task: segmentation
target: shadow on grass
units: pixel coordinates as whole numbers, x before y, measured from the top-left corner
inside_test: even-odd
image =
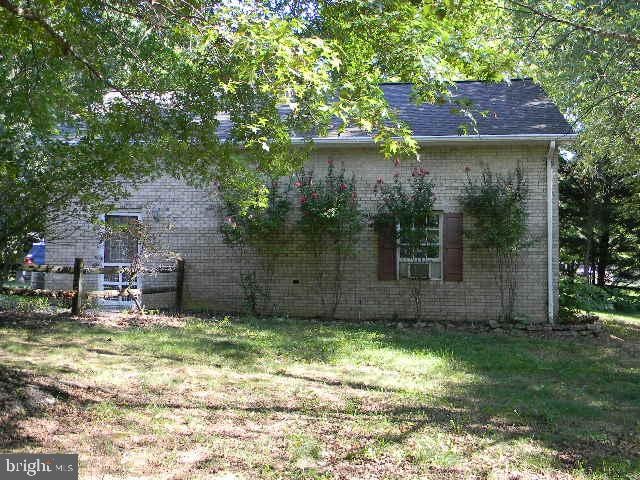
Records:
[[[640,357],[605,340],[582,339],[577,341],[524,338],[458,333],[421,333],[392,330],[374,326],[368,327],[343,325],[329,328],[316,324],[306,328],[285,323],[281,326],[251,320],[251,328],[278,331],[274,344],[278,350],[291,352],[296,358],[308,361],[331,362],[333,353],[338,357],[344,350],[358,345],[358,339],[363,339],[364,346],[390,349],[411,355],[437,355],[452,361],[457,369],[473,375],[475,379],[450,388],[436,403],[450,407],[437,413],[428,407],[434,400],[417,400],[406,407],[380,413],[393,421],[401,420],[413,424],[416,432],[426,425],[435,425],[446,430],[460,430],[481,437],[490,436],[495,444],[516,439],[535,439],[558,453],[556,460],[560,469],[571,470],[580,467],[596,472],[614,471],[616,475],[640,471]],[[396,393],[402,392],[366,382],[316,378],[306,375],[293,375],[285,371],[283,375],[330,386]],[[637,324],[627,330],[627,342],[634,342]]]
[[[37,439],[33,437],[21,426],[21,422],[26,419],[42,416],[48,411],[51,405],[59,401],[68,401],[72,399],[65,391],[45,382],[30,373],[0,364],[0,448],[5,449],[14,448],[33,447],[38,445]]]
[[[378,440],[390,443],[402,443],[427,427],[434,426],[451,433],[462,432],[491,440],[492,445],[519,439],[534,439],[557,452],[557,467],[569,471],[581,466],[596,473],[609,469],[616,474],[640,469],[640,359],[605,342],[548,340],[455,333],[421,333],[391,330],[380,326],[325,325],[314,322],[250,319],[221,328],[212,322],[198,322],[183,328],[170,327],[146,329],[114,330],[72,322],[60,322],[52,333],[50,323],[40,332],[56,342],[48,347],[61,348],[63,338],[74,339],[74,346],[96,354],[134,356],[179,362],[202,362],[215,367],[220,360],[234,367],[252,368],[265,359],[331,365],[358,349],[388,350],[415,358],[434,356],[442,358],[472,378],[450,388],[436,398],[407,391],[402,388],[382,386],[373,381],[324,378],[278,370],[277,375],[334,388],[345,388],[388,393],[395,406],[357,412],[289,405],[284,398],[282,404],[238,405],[191,405],[188,400],[172,402],[119,397],[111,392],[104,396],[121,408],[204,408],[214,410],[236,410],[260,413],[284,413],[331,418],[338,422],[356,415],[362,419],[382,419],[405,426],[400,434],[381,434]],[[100,401],[99,392],[90,398],[80,394],[69,401],[84,405]],[[17,378],[17,392],[24,383],[15,371],[6,374],[6,378]],[[6,427],[19,441],[20,437],[16,421]],[[94,344],[108,340],[119,346],[106,348]],[[413,373],[429,381],[430,371]],[[393,370],[397,367],[392,363],[378,367]],[[47,347],[35,334],[34,340]],[[33,334],[33,324],[25,327]],[[36,409],[28,415],[39,415]]]

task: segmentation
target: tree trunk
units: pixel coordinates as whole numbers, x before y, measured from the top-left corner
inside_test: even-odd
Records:
[[[335,263],[334,268],[335,268],[334,275],[334,294],[333,301],[330,307],[329,318],[334,319],[339,305],[342,298],[342,294],[344,266],[344,256],[343,251],[338,242],[336,242],[335,252],[334,250],[335,257],[334,259]]]
[[[583,274],[588,283],[591,283],[591,276],[592,254],[592,240],[591,235],[587,235],[585,239],[585,244],[583,266]]]
[[[7,281],[9,276],[10,270],[10,265],[7,263],[2,263],[4,264],[0,264],[0,285],[6,281]]]
[[[594,214],[594,209],[592,204],[589,204],[588,210],[585,216],[585,225],[583,230],[585,239],[584,258],[584,269],[583,274],[587,283],[592,283],[591,277],[592,272],[591,268],[593,261],[593,246],[594,226],[594,222],[593,218]]]
[[[610,249],[610,233],[608,229],[605,229],[599,238],[598,247],[598,256],[596,268],[597,270],[597,285],[602,286],[606,286],[606,272],[609,265]]]

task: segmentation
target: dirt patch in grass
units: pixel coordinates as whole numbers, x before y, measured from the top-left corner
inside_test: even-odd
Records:
[[[188,317],[183,317],[176,315],[146,314],[138,312],[118,311],[90,311],[76,318],[67,313],[50,314],[42,312],[16,312],[0,311],[0,326],[27,328],[44,328],[61,321],[73,321],[85,325],[117,329],[138,328],[180,328],[185,326]]]
[[[178,328],[184,327],[186,323],[185,317],[181,317],[176,315],[146,314],[137,312],[99,311],[95,311],[82,316],[80,321],[89,325],[104,327],[109,328],[123,329],[135,327],[138,328],[151,328],[155,327]]]

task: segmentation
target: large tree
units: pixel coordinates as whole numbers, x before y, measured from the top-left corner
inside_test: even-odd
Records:
[[[630,172],[636,172],[640,166],[640,11],[637,0],[572,0],[560,2],[553,0],[505,0],[504,4],[515,20],[510,36],[528,63],[527,69],[541,81],[550,95],[573,120],[576,129],[580,133],[577,148],[586,153],[588,158],[615,158]]]
[[[382,80],[412,81],[416,86],[416,100],[445,101],[449,79],[466,77],[497,79],[514,61],[493,38],[498,20],[504,13],[491,2],[457,1],[346,0],[225,2],[192,0],[108,1],[55,0],[0,0],[0,136],[2,148],[0,172],[3,189],[0,246],[4,256],[31,231],[46,232],[51,220],[80,202],[98,208],[102,201],[122,196],[124,182],[135,182],[166,173],[201,183],[217,176],[221,181],[251,166],[275,176],[289,172],[303,163],[307,149],[292,147],[292,131],[303,137],[325,133],[332,122],[372,132],[387,157],[410,153],[416,149],[409,130],[388,106],[379,87]]]
[[[621,283],[636,281],[640,278],[640,267],[637,253],[640,246],[640,185],[638,174],[640,166],[640,9],[636,0],[572,0],[560,2],[548,0],[505,0],[504,6],[512,13],[514,21],[510,37],[528,63],[527,67],[543,84],[547,91],[573,121],[578,138],[573,150],[561,164],[561,258],[572,273],[580,265],[589,281],[602,285],[611,281]]]

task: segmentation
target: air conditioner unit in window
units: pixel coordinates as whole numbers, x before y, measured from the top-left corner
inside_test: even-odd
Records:
[[[408,263],[408,278],[415,278],[430,279],[430,263]]]

